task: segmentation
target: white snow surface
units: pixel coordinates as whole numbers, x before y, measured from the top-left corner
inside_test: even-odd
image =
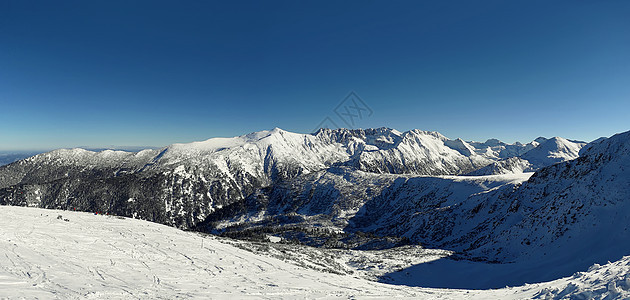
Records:
[[[0,206],[0,298],[19,299],[151,299],[197,298],[230,299],[360,298],[469,299],[524,299],[528,298],[549,299],[622,299],[630,297],[630,256],[602,266],[595,265],[570,277],[544,283],[482,291],[474,290],[454,290],[390,285],[342,275],[323,273],[270,257],[258,255],[221,242],[216,238],[200,235],[145,221],[84,213],[17,207]]]

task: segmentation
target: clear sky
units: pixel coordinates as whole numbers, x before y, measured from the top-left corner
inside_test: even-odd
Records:
[[[415,128],[438,131],[449,137],[477,141],[495,137],[508,142],[532,140],[538,136],[559,136],[587,141],[630,129],[630,1],[207,1],[0,1],[0,150],[86,146],[135,145],[158,146],[222,136],[232,136],[277,127],[296,132],[310,132],[327,117],[340,126],[345,125],[333,111],[350,91],[355,91],[372,111],[355,120],[354,128],[391,127],[403,131]]]

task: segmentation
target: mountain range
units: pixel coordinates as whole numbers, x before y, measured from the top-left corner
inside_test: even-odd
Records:
[[[259,240],[274,237],[286,243],[298,243],[317,247],[371,250],[414,244],[453,251],[452,258],[409,268],[413,274],[440,274],[436,270],[452,269],[450,278],[416,275],[412,281],[391,275],[407,285],[470,288],[491,288],[557,279],[597,263],[602,264],[629,254],[626,201],[630,195],[630,132],[587,143],[558,137],[537,139],[526,144],[508,144],[495,140],[472,142],[448,138],[436,132],[414,130],[403,132],[387,128],[358,130],[322,129],[313,134],[292,133],[277,128],[232,138],[216,138],[205,141],[132,152],[106,150],[97,152],[80,149],[63,149],[41,154],[0,167],[0,204],[83,211],[138,218],[168,225],[242,239]],[[542,265],[554,265],[541,273]],[[451,274],[461,274],[467,278],[457,278]]]
[[[216,209],[244,199],[274,184],[332,168],[344,168],[378,174],[449,175],[462,175],[536,149],[540,142],[507,144],[492,140],[482,143],[469,143],[459,139],[451,140],[436,132],[414,130],[402,133],[393,129],[384,128],[363,130],[323,129],[314,134],[296,134],[276,128],[233,138],[218,138],[187,144],[175,144],[159,149],[149,149],[136,152],[106,150],[98,152],[81,149],[63,149],[41,154],[0,167],[0,203],[108,213],[134,217],[185,228],[194,226]],[[584,144],[563,140],[557,148],[535,153],[529,158],[532,166],[551,161],[547,156],[570,158],[575,154],[570,151]]]

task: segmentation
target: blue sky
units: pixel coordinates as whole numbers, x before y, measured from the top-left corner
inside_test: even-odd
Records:
[[[78,146],[142,145],[157,146],[221,136],[231,136],[277,127],[296,132],[309,132],[328,116],[340,125],[344,124],[333,111],[348,93],[354,90],[374,113],[357,120],[354,127],[391,127],[402,131],[415,128],[438,131],[449,137],[480,141],[489,138],[525,142],[540,136],[561,136],[574,139],[590,140],[630,129],[630,17],[630,1],[171,1],[0,1],[0,149],[44,149]]]

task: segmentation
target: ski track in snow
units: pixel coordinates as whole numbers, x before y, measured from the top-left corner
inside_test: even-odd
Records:
[[[389,285],[342,275],[318,272],[265,256],[260,256],[208,237],[145,221],[84,213],[31,208],[0,206],[0,298],[56,299],[105,299],[244,298],[386,298],[397,297],[423,299],[485,299],[489,298],[518,299],[535,297],[557,299],[564,297],[589,295],[596,298],[624,298],[630,296],[627,291],[630,284],[628,258],[603,266],[595,266],[589,272],[577,273],[572,277],[545,283],[485,291],[436,289]]]

